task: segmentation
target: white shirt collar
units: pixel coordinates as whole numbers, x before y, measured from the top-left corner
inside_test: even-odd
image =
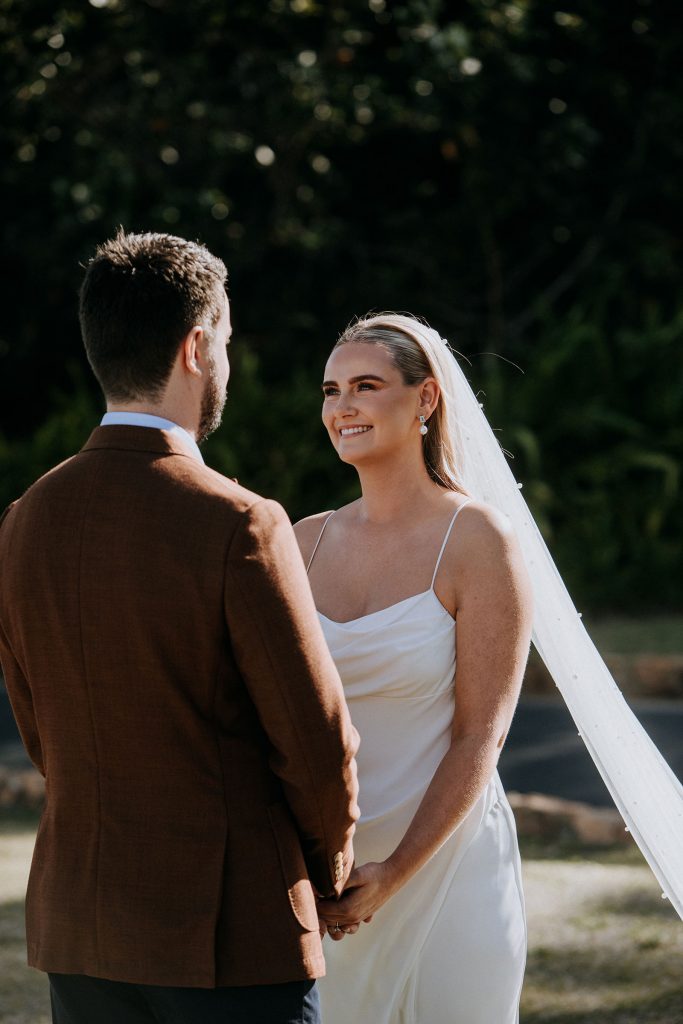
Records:
[[[200,462],[204,462],[201,452],[194,438],[183,428],[172,421],[151,414],[132,412],[107,412],[103,417],[100,425],[104,426],[117,425],[130,425],[163,430],[175,435],[184,445],[190,449],[189,453],[196,457]]]

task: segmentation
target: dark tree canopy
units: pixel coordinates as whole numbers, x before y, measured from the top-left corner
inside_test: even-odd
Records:
[[[207,460],[245,484],[280,499],[293,517],[337,505],[357,492],[354,473],[338,464],[319,425],[319,385],[327,352],[349,319],[370,309],[401,309],[424,316],[472,362],[467,374],[478,389],[562,569],[578,598],[596,608],[680,607],[683,572],[679,467],[683,436],[683,311],[681,307],[681,165],[683,156],[680,5],[672,2],[579,0],[559,9],[543,0],[444,2],[437,0],[271,0],[264,3],[162,0],[0,0],[0,50],[4,90],[1,147],[4,313],[0,326],[1,500],[6,504],[40,473],[83,443],[102,406],[82,353],[75,308],[83,261],[115,228],[163,230],[202,240],[228,263],[235,332],[231,393],[224,425],[207,446]]]

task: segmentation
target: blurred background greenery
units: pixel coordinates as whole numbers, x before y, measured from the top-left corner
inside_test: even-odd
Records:
[[[3,118],[0,135],[4,305],[0,329],[0,502],[4,507],[39,474],[83,444],[103,407],[81,350],[75,302],[84,260],[116,228],[169,231],[203,241],[229,265],[234,327],[233,376],[224,426],[206,445],[207,461],[245,485],[280,499],[293,518],[339,504],[356,494],[355,473],[337,462],[319,423],[320,382],[327,351],[352,316],[374,309],[403,309],[426,317],[470,362],[466,371],[505,447],[568,584],[582,606],[593,611],[678,611],[683,605],[683,503],[679,469],[683,435],[683,305],[681,291],[683,108],[680,5],[672,0],[570,0],[464,0],[260,0],[0,0]]]

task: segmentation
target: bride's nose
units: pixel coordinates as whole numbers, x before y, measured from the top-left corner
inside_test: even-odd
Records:
[[[341,392],[338,399],[336,409],[336,414],[342,416],[355,415],[356,411],[356,408],[353,401],[353,396],[351,392]]]

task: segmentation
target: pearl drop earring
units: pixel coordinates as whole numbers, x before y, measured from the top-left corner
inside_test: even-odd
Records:
[[[428,427],[425,422],[425,416],[420,414],[419,419],[421,425],[419,429],[420,434],[424,436],[428,433]]]

